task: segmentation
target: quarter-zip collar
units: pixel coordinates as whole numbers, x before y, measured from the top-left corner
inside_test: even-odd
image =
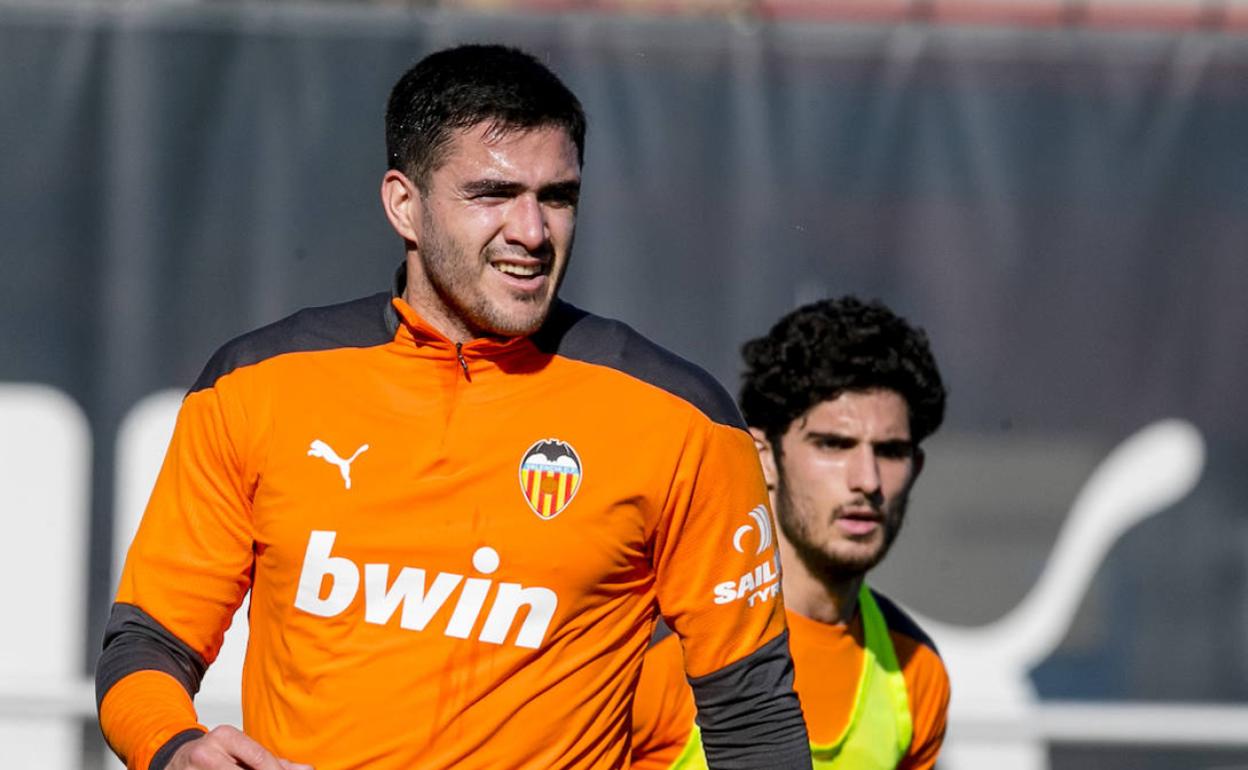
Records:
[[[486,369],[496,369],[498,365],[515,356],[540,355],[539,348],[529,337],[480,337],[461,343],[455,343],[432,325],[414,308],[403,299],[407,276],[406,264],[402,263],[397,270],[391,292],[391,304],[397,317],[396,342],[409,344],[423,357],[452,361],[468,382]]]
[[[492,357],[509,352],[532,347],[527,337],[479,337],[460,344],[453,342],[429,323],[401,297],[393,297],[391,303],[399,315],[401,321],[398,336],[404,337],[403,330],[406,329],[413,344],[420,347],[430,346],[447,351],[454,356]]]
[[[542,355],[528,337],[481,337],[461,343],[453,342],[430,324],[413,308],[400,297],[393,297],[390,301],[399,321],[394,341],[410,350],[419,357],[435,361],[441,361],[455,368],[464,381],[471,382],[499,369],[518,370],[542,365],[535,361],[522,363],[516,359]]]

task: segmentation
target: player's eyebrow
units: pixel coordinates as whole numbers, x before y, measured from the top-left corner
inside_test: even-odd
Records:
[[[492,179],[479,179],[466,182],[461,187],[461,192],[467,197],[514,197],[525,190],[525,186],[518,182]]]
[[[836,445],[845,449],[863,443],[861,439],[855,436],[843,434],[833,431],[808,431],[803,439],[811,443]],[[913,450],[914,442],[908,438],[898,437],[879,440],[870,442],[872,446],[877,452],[882,450],[889,454],[903,454]]]
[[[462,195],[467,198],[488,197],[510,198],[518,196],[528,189],[524,184],[515,181],[491,179],[478,179],[465,182],[460,189]],[[538,189],[536,194],[539,200],[574,204],[578,202],[581,183],[575,178],[545,185]]]
[[[811,443],[820,443],[835,444],[847,447],[860,443],[860,440],[856,437],[838,433],[834,431],[808,431],[805,435],[805,440]]]

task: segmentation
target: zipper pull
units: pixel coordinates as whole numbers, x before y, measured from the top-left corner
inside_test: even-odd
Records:
[[[468,365],[463,355],[462,351],[463,343],[459,341],[456,345],[456,352],[457,358],[465,377],[466,381],[471,382],[471,377],[469,371]]]

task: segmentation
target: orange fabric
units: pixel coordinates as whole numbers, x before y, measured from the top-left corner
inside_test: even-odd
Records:
[[[794,661],[795,683],[812,743],[827,744],[836,741],[844,730],[852,708],[863,655],[864,642],[861,623],[857,616],[851,624],[822,624],[787,610],[790,650]],[[646,653],[634,708],[633,767],[642,770],[664,770],[670,767],[687,742],[693,726],[693,695],[680,669],[680,648],[677,639],[668,637]],[[936,651],[909,636],[890,628],[890,634],[906,684],[915,736],[899,768],[906,770],[931,770],[944,738],[950,690],[947,673]]]
[[[102,700],[100,707],[101,724],[105,726],[105,738],[124,760],[130,770],[147,770],[153,756],[169,739],[188,729],[207,730],[198,722],[191,698],[174,678],[162,672],[144,671],[129,675],[111,688]]]
[[[389,345],[282,354],[233,371],[185,400],[164,467],[127,560],[117,600],[137,605],[210,661],[218,652],[227,620],[250,587],[250,638],[243,684],[244,731],[280,755],[324,769],[371,768],[619,767],[627,761],[631,694],[659,610],[685,642],[692,674],[711,673],[750,654],[784,630],[784,617],[774,592],[716,604],[715,586],[750,573],[775,555],[733,535],[767,499],[752,442],[746,431],[714,423],[690,403],[614,369],[542,354],[527,340],[477,340],[463,346],[466,376],[452,346],[396,299],[406,321]],[[526,501],[521,461],[533,444],[552,437],[569,443],[581,466],[570,503],[549,517],[537,514]],[[350,464],[345,470],[312,450],[318,440]]]
[[[682,753],[695,723],[696,709],[691,689],[685,677],[679,640],[671,635],[650,648],[643,659],[642,671],[635,696],[633,717],[632,762],[631,767],[635,770],[667,770]]]

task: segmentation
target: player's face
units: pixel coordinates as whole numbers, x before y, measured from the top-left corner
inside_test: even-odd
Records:
[[[818,404],[791,424],[781,439],[781,453],[774,466],[775,504],[780,531],[810,571],[832,580],[861,575],[881,561],[901,528],[910,489],[922,465],[922,456],[911,440],[907,403],[895,390],[850,391]]]
[[[431,173],[425,191],[420,194],[420,219],[415,266],[409,258],[409,288],[425,294],[414,298],[425,318],[449,335],[463,339],[484,335],[521,336],[535,332],[545,319],[563,277],[572,247],[581,176],[576,146],[565,130],[553,127],[497,133],[486,123],[455,133],[442,164]]]

